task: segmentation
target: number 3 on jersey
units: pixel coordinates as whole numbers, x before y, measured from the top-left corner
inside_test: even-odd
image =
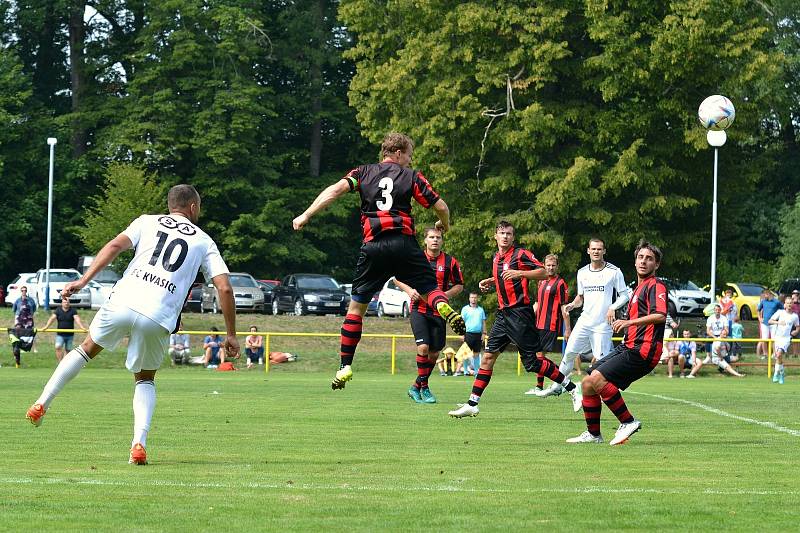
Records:
[[[174,272],[179,269],[185,260],[188,252],[188,244],[183,238],[177,238],[173,240],[164,249],[168,234],[158,230],[157,234],[158,240],[152,256],[149,262],[150,266],[155,266],[163,250],[162,267],[169,272]],[[180,247],[178,255],[174,262],[170,263],[170,260],[176,247]]]
[[[394,184],[393,180],[389,177],[384,177],[378,182],[378,187],[381,191],[381,197],[383,198],[376,201],[376,205],[379,210],[387,211],[390,210],[393,204],[393,198],[391,194],[393,190]]]

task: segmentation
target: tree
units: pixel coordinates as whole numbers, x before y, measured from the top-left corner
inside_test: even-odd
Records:
[[[781,253],[777,267],[774,272],[772,282],[777,287],[783,279],[800,277],[800,268],[796,259],[800,256],[800,195],[798,195],[795,200],[794,204],[783,211],[780,218],[780,247]]]

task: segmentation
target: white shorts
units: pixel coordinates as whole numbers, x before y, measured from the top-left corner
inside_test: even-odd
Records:
[[[93,341],[105,349],[114,349],[126,335],[130,337],[128,348],[126,363],[128,370],[135,373],[144,370],[157,370],[161,364],[169,346],[169,333],[164,327],[147,317],[124,306],[113,304],[109,299],[103,305],[93,319],[89,329],[90,335]]]
[[[573,329],[567,342],[565,353],[575,353],[582,354],[591,352],[594,358],[601,359],[606,355],[610,354],[613,349],[612,334],[610,327],[605,331],[595,331],[590,327],[583,326],[579,321]]]
[[[728,343],[724,341],[714,341],[712,344],[712,353],[714,357],[724,357],[728,355]]]
[[[774,350],[775,355],[780,350],[787,354],[791,341],[791,337],[783,337],[785,338],[778,337],[773,340]]]
[[[772,337],[772,327],[766,324],[759,322],[759,326],[760,338],[765,339],[771,339]]]

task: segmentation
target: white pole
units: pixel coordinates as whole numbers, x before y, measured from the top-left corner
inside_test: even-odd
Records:
[[[707,133],[707,141],[714,149],[713,191],[712,210],[712,244],[711,267],[711,301],[713,302],[716,295],[716,252],[717,230],[717,202],[718,180],[718,148],[724,145],[727,139],[725,130],[717,131],[709,130]]]
[[[48,211],[47,226],[46,249],[45,282],[45,299],[44,308],[49,311],[50,305],[50,292],[49,279],[51,259],[51,245],[52,223],[53,193],[54,167],[54,151],[57,140],[56,138],[48,138],[47,143],[50,147],[49,170],[48,197]]]

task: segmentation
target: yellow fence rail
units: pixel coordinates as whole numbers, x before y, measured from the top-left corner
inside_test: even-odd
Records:
[[[265,372],[269,372],[270,341],[272,337],[304,337],[339,338],[341,333],[295,332],[237,332],[237,336],[243,336],[256,335],[264,337],[265,365]],[[391,340],[391,349],[390,370],[392,375],[396,374],[397,339],[414,339],[414,335],[406,334],[376,334],[364,333],[361,338],[383,338]],[[724,338],[724,342],[755,343],[764,342],[768,344],[766,361],[767,369],[767,377],[771,376],[772,370],[772,359],[773,339],[749,338],[729,338]],[[713,338],[694,337],[690,338],[678,337],[664,338],[664,342],[681,341],[693,341],[697,343],[710,343],[721,339]],[[193,330],[180,330],[179,334],[199,335],[203,336],[221,334],[219,331]],[[36,332],[61,333],[84,333],[88,330],[74,329],[40,329]],[[517,374],[522,375],[522,366],[521,357],[518,352],[517,363]],[[461,340],[461,336],[446,336],[450,340]],[[621,341],[623,337],[612,337],[612,341]],[[790,343],[800,343],[800,339],[792,339]],[[563,336],[557,339],[563,341]],[[761,363],[752,363],[759,366]]]

